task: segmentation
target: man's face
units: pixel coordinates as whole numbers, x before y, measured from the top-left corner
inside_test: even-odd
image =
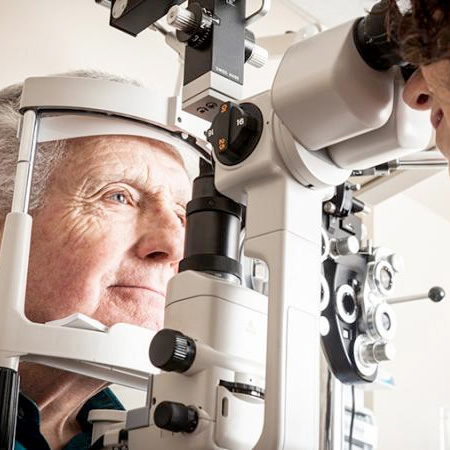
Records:
[[[405,88],[403,96],[406,103],[413,108],[420,110],[431,110],[430,119],[436,131],[436,144],[447,159],[450,159],[450,60],[443,60],[432,64],[421,67],[408,81]]]
[[[175,151],[149,139],[124,136],[110,136],[69,140],[66,156],[58,164],[49,182],[44,204],[33,216],[33,228],[26,303],[26,315],[31,321],[44,322],[61,318],[77,312],[90,316],[109,326],[120,321],[156,329],[162,328],[166,289],[169,279],[176,273],[183,249],[185,217],[185,207],[190,195],[190,183],[181,161]]]

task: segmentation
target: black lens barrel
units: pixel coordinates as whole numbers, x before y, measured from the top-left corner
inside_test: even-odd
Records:
[[[396,65],[401,66],[405,65],[405,63],[400,55],[398,47],[394,40],[389,37],[386,28],[386,14],[388,10],[389,0],[382,0],[375,5],[367,16],[360,19],[355,23],[354,30],[354,41],[357,49],[363,59],[369,66],[378,71],[385,71]]]
[[[200,175],[194,180],[193,193],[193,198],[187,205],[187,221],[184,258],[180,263],[180,271],[193,270],[234,275],[240,279],[242,270],[239,261],[239,243],[243,211],[243,206],[219,193],[214,187],[214,169],[207,161],[201,160],[200,165]]]

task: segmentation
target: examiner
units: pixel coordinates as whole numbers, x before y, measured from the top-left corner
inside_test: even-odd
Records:
[[[436,144],[446,158],[450,160],[450,2],[446,0],[415,0],[407,1],[389,0],[388,28],[391,38],[399,44],[401,53],[405,60],[419,68],[407,82],[404,92],[404,101],[412,107],[419,110],[431,109],[431,121],[436,131]],[[409,7],[405,9],[400,7],[405,4]]]
[[[74,139],[40,144],[37,154],[30,210],[33,220],[33,228],[26,299],[26,315],[30,320],[42,323],[65,317],[76,312],[83,313],[109,326],[118,322],[135,324],[157,330],[162,327],[167,282],[177,271],[183,248],[186,204],[190,195],[190,182],[181,157],[173,146],[147,138],[116,135]],[[21,363],[19,369],[21,380],[21,396],[19,404],[16,449],[89,449],[91,431],[86,419],[89,410],[95,408],[123,408],[103,381],[31,363]],[[22,86],[16,85],[0,91],[0,215],[1,227],[10,208],[18,149],[16,133],[19,116],[18,109]]]

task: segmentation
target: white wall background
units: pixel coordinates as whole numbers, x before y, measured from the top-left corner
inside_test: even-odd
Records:
[[[108,10],[94,4],[94,0],[0,0],[0,88],[33,75],[42,75],[83,68],[104,70],[137,79],[153,89],[171,96],[175,90],[179,67],[177,56],[165,43],[158,33],[148,31],[135,38],[126,35],[108,26]],[[447,323],[450,312],[450,300],[437,306],[426,302],[396,307],[399,325],[396,343],[398,354],[396,361],[388,367],[395,376],[398,384],[396,391],[377,391],[375,395],[375,410],[380,428],[380,450],[438,450],[438,408],[442,405],[450,405],[450,364],[447,348],[450,341],[450,328]],[[378,206],[375,211],[375,238],[379,244],[388,246],[404,256],[407,264],[397,290],[398,295],[426,292],[432,284],[442,284],[450,294],[450,285],[448,256],[450,252],[449,223],[440,215],[434,214],[420,203],[432,197],[435,208],[449,209],[449,195],[431,188],[437,184],[430,182],[427,188],[417,187]],[[274,0],[271,14],[253,27],[258,36],[279,34],[289,30],[297,30],[305,24],[304,20],[283,2]],[[250,95],[269,87],[278,62],[273,60],[263,72],[247,68],[246,94]],[[144,400],[143,394],[127,392],[124,398],[127,407],[140,406]],[[255,9],[259,2],[251,1],[249,9]],[[323,5],[332,0],[322,0]]]
[[[0,59],[1,63],[0,86],[23,80],[26,76],[43,75],[84,68],[103,70],[137,79],[149,86],[169,94],[174,90],[178,67],[176,54],[164,44],[162,36],[155,32],[146,32],[135,39],[110,27],[108,10],[95,4],[93,0],[45,0],[36,2],[32,0],[17,0],[13,2],[1,0],[0,31]]]
[[[375,413],[380,432],[379,450],[439,450],[439,407],[450,404],[450,354],[448,350],[450,339],[450,298],[437,305],[428,300],[394,306],[398,322],[398,331],[394,342],[397,352],[396,360],[383,366],[394,375],[397,386],[394,390],[383,390],[375,391],[374,399]],[[405,269],[399,277],[395,296],[425,293],[431,286],[440,285],[450,294],[450,266],[448,256],[450,252],[450,223],[411,197],[418,190],[423,193],[420,185],[381,204],[374,209],[374,235],[376,244],[389,247],[405,258]],[[449,195],[441,195],[442,208],[449,208]]]

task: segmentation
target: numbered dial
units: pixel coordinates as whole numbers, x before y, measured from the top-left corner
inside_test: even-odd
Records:
[[[207,132],[207,139],[213,145],[216,157],[223,165],[234,165],[239,163],[246,159],[253,151],[257,145],[261,136],[263,127],[263,120],[261,112],[255,105],[248,103],[244,103],[240,105],[231,102],[227,102],[221,105],[219,113],[214,119],[211,127]]]

